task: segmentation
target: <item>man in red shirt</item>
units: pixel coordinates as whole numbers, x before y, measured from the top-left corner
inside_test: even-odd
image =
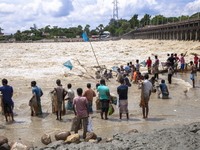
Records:
[[[148,73],[151,74],[151,69],[152,59],[151,61],[150,56],[147,61],[147,65]]]
[[[198,61],[200,58],[196,55],[198,54],[195,54],[194,61],[194,63],[197,70],[198,65]]]
[[[178,58],[176,52],[175,54],[175,67],[174,71],[175,69],[175,74],[177,74],[177,70],[178,64],[179,60],[178,62],[179,58],[179,56]]]
[[[78,128],[80,125],[81,121],[83,121],[83,137],[85,140],[87,131],[87,126],[89,114],[89,108],[88,101],[85,96],[84,98],[82,95],[83,91],[81,88],[78,88],[77,91],[78,97],[75,97],[73,101],[73,109],[74,113],[77,118],[77,123],[75,129],[75,133],[78,133]]]

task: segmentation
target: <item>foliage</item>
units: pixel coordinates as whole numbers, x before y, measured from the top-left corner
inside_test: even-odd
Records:
[[[144,16],[140,21],[140,25],[143,27],[145,27],[145,25],[150,25],[150,20],[151,16],[149,14],[145,14]]]
[[[5,39],[4,37],[0,37],[0,41],[2,40],[6,40]]]

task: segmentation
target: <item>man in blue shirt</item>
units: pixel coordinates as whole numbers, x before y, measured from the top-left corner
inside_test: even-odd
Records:
[[[41,103],[41,99],[40,98],[42,97],[43,93],[40,87],[36,86],[36,81],[32,81],[31,83],[31,87],[33,87],[32,91],[33,95],[35,92],[37,99],[38,112],[37,116],[38,115],[42,114]]]
[[[129,74],[131,69],[130,68],[129,63],[127,63],[127,66],[125,68],[126,73]]]
[[[168,89],[166,83],[165,85],[165,80],[162,80],[160,86],[160,87],[162,94],[162,99],[168,99],[169,97],[168,98],[169,94]]]
[[[125,73],[124,75],[124,81],[125,81],[127,86],[131,87],[130,81],[129,80],[127,76],[126,75]]]
[[[109,119],[107,117],[109,106],[109,100],[111,104],[111,98],[110,94],[109,89],[105,84],[105,80],[103,79],[101,79],[100,82],[101,85],[100,86],[99,85],[97,89],[100,95],[100,99],[101,115],[101,119],[104,119],[103,116],[104,111],[105,113],[105,120]]]
[[[12,99],[13,93],[13,88],[11,86],[7,85],[8,83],[7,79],[3,79],[2,82],[3,86],[1,88],[0,86],[0,90],[3,95],[3,96],[4,112],[6,120],[6,122],[8,122],[7,115],[8,117],[8,113],[10,113],[12,118],[12,121],[14,121],[12,107],[13,103],[11,97]]]

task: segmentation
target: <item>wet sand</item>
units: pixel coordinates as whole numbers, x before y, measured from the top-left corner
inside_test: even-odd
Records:
[[[52,135],[54,141],[54,134],[63,131],[71,129],[71,120],[74,116],[73,111],[67,111],[67,114],[63,117],[63,121],[56,121],[56,116],[51,113],[51,101],[48,94],[50,90],[54,88],[56,79],[61,79],[63,86],[66,87],[68,83],[72,83],[74,91],[81,86],[84,90],[88,82],[92,83],[92,87],[95,87],[96,81],[92,79],[85,73],[85,77],[78,77],[85,71],[75,60],[76,58],[87,67],[90,74],[94,76],[94,70],[90,67],[96,65],[95,59],[88,43],[49,43],[40,44],[1,44],[1,55],[0,74],[1,78],[7,78],[10,84],[14,89],[14,95],[13,99],[15,103],[15,123],[5,123],[4,116],[0,115],[0,128],[2,135],[6,136],[10,141],[20,138],[32,142],[39,147],[45,146],[40,142],[41,136],[45,133]],[[99,136],[105,138],[121,132],[127,132],[132,129],[136,129],[139,131],[151,131],[154,129],[160,129],[168,127],[175,127],[181,125],[187,125],[194,122],[200,122],[199,112],[200,108],[199,98],[200,94],[199,91],[200,87],[199,74],[195,81],[198,88],[192,89],[189,71],[187,74],[179,74],[172,79],[172,85],[168,85],[170,96],[169,100],[158,99],[155,93],[152,94],[150,102],[150,112],[148,120],[143,120],[141,109],[139,106],[140,96],[140,92],[134,84],[129,90],[129,106],[130,120],[127,122],[124,114],[122,122],[117,121],[119,117],[117,108],[113,115],[109,117],[109,121],[101,120],[98,110],[91,114],[93,127],[94,132]],[[154,55],[157,54],[161,61],[165,61],[168,53],[176,52],[179,56],[187,50],[189,55],[186,58],[186,63],[193,59],[192,53],[199,53],[198,47],[200,43],[198,42],[170,41],[146,40],[123,40],[119,41],[99,42],[92,43],[97,54],[97,57],[101,65],[105,65],[109,67],[122,64],[131,61],[135,62],[136,59],[145,60],[150,55],[154,61]],[[44,93],[42,100],[43,115],[39,117],[31,117],[28,102],[31,97],[31,91],[30,82],[36,79],[37,85],[41,87]],[[113,94],[117,95],[116,89],[119,84],[113,79],[107,84]],[[61,65],[68,60],[71,60],[75,69],[70,70]],[[167,81],[167,74],[164,74],[159,76]],[[186,95],[184,93],[185,89],[189,89]],[[70,76],[68,73],[75,74]],[[141,69],[145,71],[146,67]],[[97,107],[94,104],[93,109]]]

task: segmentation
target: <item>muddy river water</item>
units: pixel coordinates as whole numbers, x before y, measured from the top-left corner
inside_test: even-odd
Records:
[[[92,67],[96,65],[96,61],[93,54],[89,43],[14,43],[10,44],[0,44],[0,51],[1,55],[0,62],[0,79],[7,78],[9,82],[9,85],[13,86],[14,92],[13,99],[15,103],[14,113],[16,122],[5,122],[4,116],[0,115],[0,133],[9,139],[9,142],[20,138],[32,142],[39,147],[45,146],[40,142],[42,134],[46,133],[51,135],[53,140],[56,132],[71,130],[71,121],[74,116],[73,111],[68,111],[61,121],[56,121],[56,116],[51,113],[51,100],[48,93],[56,86],[56,79],[61,79],[63,87],[67,87],[67,83],[71,83],[73,91],[80,87],[86,90],[86,84],[91,83],[94,90],[97,81],[89,77],[84,68],[86,68],[89,74],[93,76],[95,71]],[[172,84],[168,86],[170,94],[170,99],[166,100],[158,99],[155,93],[152,94],[150,102],[150,111],[148,120],[143,120],[141,108],[139,107],[140,95],[140,91],[136,85],[129,88],[129,107],[130,120],[126,122],[125,115],[121,122],[118,119],[119,117],[117,108],[113,115],[109,117],[109,121],[101,120],[99,112],[95,110],[96,106],[93,104],[94,113],[90,115],[92,118],[93,131],[99,136],[104,138],[109,137],[116,133],[123,132],[127,132],[132,129],[136,129],[141,132],[144,131],[151,131],[154,129],[158,129],[188,124],[195,122],[200,122],[200,86],[199,73],[196,78],[196,87],[194,90],[191,85],[190,73],[183,74],[179,73],[172,78]],[[200,54],[200,43],[189,41],[171,41],[149,40],[122,40],[118,41],[98,42],[92,43],[100,65],[105,65],[109,68],[115,66],[126,65],[126,62],[135,62],[137,58],[141,61],[145,60],[150,56],[154,62],[154,56],[157,54],[161,62],[165,62],[167,58],[167,53],[177,53],[179,57],[181,53],[189,52],[185,58],[187,63],[194,58],[193,53]],[[30,84],[31,80],[36,80],[38,86],[40,86],[44,94],[41,100],[43,112],[43,116],[31,117],[28,102],[32,95]],[[116,89],[119,84],[113,79],[107,83],[111,93],[117,95]],[[67,59],[71,61],[74,67],[71,71],[62,65]],[[161,74],[158,78],[167,80],[167,74]],[[82,66],[77,62],[77,58],[81,62]],[[143,72],[147,68],[141,68]],[[189,91],[185,95],[185,90]],[[81,130],[79,133],[82,134]]]

